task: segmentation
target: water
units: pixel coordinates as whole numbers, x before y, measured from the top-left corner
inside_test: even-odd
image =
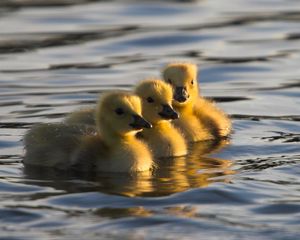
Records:
[[[20,1],[4,0],[0,4],[0,158],[0,239],[121,239],[185,239],[299,239],[300,235],[300,163],[300,99],[300,2],[295,0],[169,1],[88,1],[81,0],[59,1]],[[22,136],[35,123],[60,121],[69,111],[94,104],[99,93],[113,88],[130,89],[138,80],[151,76],[159,76],[159,69],[165,64],[174,60],[195,62],[201,67],[199,79],[202,94],[213,99],[233,117],[234,131],[230,144],[207,156],[199,156],[208,146],[203,144],[192,146],[190,155],[186,158],[169,159],[161,162],[160,167],[153,175],[141,174],[130,176],[119,174],[100,174],[96,176],[24,168],[21,162],[23,154]]]

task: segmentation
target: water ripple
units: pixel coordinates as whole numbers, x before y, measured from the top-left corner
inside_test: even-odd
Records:
[[[192,239],[299,239],[299,166],[300,160],[299,137],[299,90],[300,60],[299,3],[293,0],[279,1],[274,0],[192,1],[159,1],[35,0],[2,0],[0,4],[0,150],[0,239],[120,239]],[[170,61],[194,61],[200,68],[198,79],[202,95],[217,102],[233,119],[233,133],[230,139],[218,142],[203,142],[189,145],[190,153],[187,157],[170,159],[155,159],[160,167],[150,174],[139,174],[135,175],[84,173],[77,171],[60,172],[52,169],[24,168],[22,162],[23,152],[22,137],[34,123],[61,121],[65,115],[76,109],[94,105],[101,94],[112,89],[131,89],[139,80],[149,77],[159,77],[161,68]]]

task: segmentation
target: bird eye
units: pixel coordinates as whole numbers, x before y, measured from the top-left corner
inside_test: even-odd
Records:
[[[124,114],[124,110],[122,108],[119,108],[115,109],[116,114],[119,115],[120,115]]]
[[[167,82],[171,84],[172,84],[172,83],[171,79],[167,79]]]
[[[148,97],[147,100],[147,102],[152,103],[154,102],[154,99],[152,97]]]
[[[191,80],[191,84],[193,85],[194,84],[194,80]]]

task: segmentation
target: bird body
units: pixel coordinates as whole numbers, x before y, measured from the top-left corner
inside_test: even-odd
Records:
[[[229,135],[231,131],[231,122],[228,116],[212,102],[200,96],[197,81],[197,66],[189,63],[171,63],[165,67],[162,74],[165,81],[172,85],[173,89],[173,105],[175,109],[179,113],[181,117],[173,122],[183,133],[189,142],[194,142],[215,139],[225,137]]]
[[[183,132],[184,135],[188,142],[194,142],[214,139],[214,135],[212,134],[212,130],[210,129],[206,123],[208,120],[204,118],[202,113],[198,111],[197,110],[196,112],[194,107],[190,108],[183,108],[185,109],[178,108],[174,107],[179,113],[181,117],[175,121],[174,120],[174,125]]]
[[[138,83],[134,90],[137,95],[142,99],[142,114],[145,119],[151,123],[153,127],[150,129],[144,129],[143,132],[139,132],[139,136],[148,144],[155,157],[183,156],[187,153],[187,149],[185,141],[182,134],[171,122],[172,118],[179,117],[172,107],[172,87],[168,84],[158,79],[148,79],[150,80],[145,80]],[[83,125],[89,128],[95,128],[95,108],[89,108],[76,111],[67,116],[65,122],[69,124]]]
[[[149,145],[152,150],[154,155],[160,157],[183,156],[187,154],[187,148],[186,143],[182,135],[178,129],[173,126],[173,124],[167,121],[163,121],[157,124],[153,124],[153,128],[148,130],[144,130],[141,133],[142,137]]]
[[[197,117],[203,121],[207,123],[204,124],[210,128],[208,129],[211,129],[213,135],[219,137],[226,137],[230,135],[232,126],[231,125],[231,121],[227,114],[219,108],[218,107],[214,102],[209,100],[202,97],[198,98],[194,107],[194,112]],[[202,110],[205,109],[204,111]]]
[[[34,127],[27,133],[24,139],[26,152],[24,160],[24,165],[32,165],[56,168],[66,170],[74,168],[80,171],[128,172],[135,172],[151,170],[153,166],[152,155],[146,144],[142,141],[136,138],[135,134],[145,128],[152,126],[141,117],[141,102],[139,97],[125,92],[112,92],[105,95],[100,99],[96,109],[96,121],[97,131],[91,133],[85,127],[78,125],[68,125],[64,123],[54,124],[41,124]]]
[[[71,125],[83,125],[88,126],[93,128],[94,126],[94,129],[96,125],[95,118],[95,108],[89,107],[90,108],[86,108],[78,110],[77,110],[67,115],[66,119],[64,121],[66,124]]]
[[[172,124],[171,120],[176,119],[180,116],[172,109],[172,87],[168,84],[158,79],[152,79],[150,80],[146,80],[139,83],[134,90],[138,96],[142,99],[142,113],[146,120],[150,122],[153,127],[150,129],[145,129],[139,134],[147,143],[153,152],[154,156],[159,157],[163,157],[182,156],[187,154],[187,148],[186,143],[180,131]]]

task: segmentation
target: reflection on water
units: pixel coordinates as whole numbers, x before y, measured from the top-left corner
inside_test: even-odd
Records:
[[[51,169],[29,166],[24,167],[25,183],[34,184],[42,186],[49,186],[69,193],[80,192],[99,191],[104,193],[113,194],[131,197],[138,196],[150,197],[167,196],[178,192],[182,192],[192,188],[205,187],[214,182],[230,182],[231,176],[235,172],[232,168],[232,161],[219,158],[206,157],[204,154],[211,153],[219,150],[228,144],[228,140],[222,140],[217,142],[211,141],[195,143],[191,146],[191,150],[187,156],[174,158],[162,158],[156,160],[158,167],[152,172],[145,172],[128,174],[120,173],[98,173],[72,172],[68,171],[64,172]],[[78,179],[94,184],[88,185],[77,183]]]
[[[179,0],[158,1],[46,0],[0,0],[0,239],[120,239],[179,239],[299,239],[299,174],[300,150],[299,145],[300,121],[299,94],[300,58],[299,24],[300,18],[300,2],[293,0],[234,0],[230,1],[214,0],[183,1]],[[99,94],[111,89],[131,89],[137,81],[151,76],[158,77],[163,66],[170,61],[191,61],[200,66],[199,84],[203,95],[213,99],[232,117],[234,133],[229,141],[198,143],[190,146],[190,154],[186,157],[157,160],[160,167],[150,174],[125,175],[121,174],[90,174],[24,168],[21,161],[24,153],[22,137],[34,123],[59,122],[72,110],[94,105]]]

